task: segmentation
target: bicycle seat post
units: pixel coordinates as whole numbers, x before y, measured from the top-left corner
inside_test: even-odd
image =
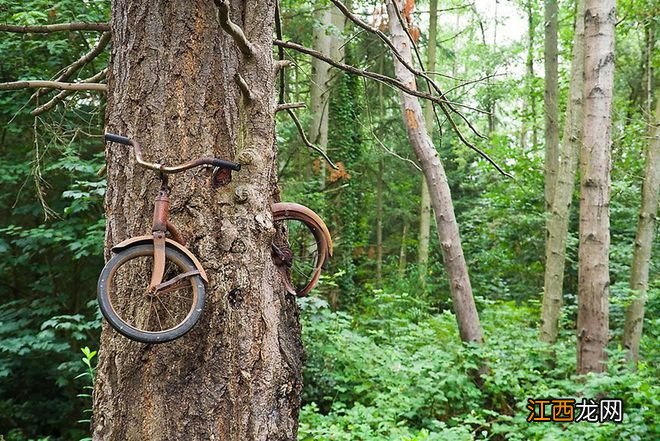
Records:
[[[169,215],[169,198],[168,177],[165,173],[160,173],[161,185],[157,196],[155,200],[152,232],[161,232],[165,234],[167,230],[168,219]]]

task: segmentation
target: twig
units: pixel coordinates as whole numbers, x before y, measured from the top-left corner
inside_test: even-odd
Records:
[[[221,27],[233,38],[240,50],[246,57],[250,57],[254,56],[254,50],[253,46],[246,37],[243,31],[239,26],[232,22],[229,16],[229,4],[227,0],[214,0],[215,4],[218,9],[218,15]]]
[[[63,90],[49,101],[42,105],[34,109],[31,113],[31,115],[36,116],[40,115],[48,111],[61,102],[67,97],[75,93],[75,90]],[[82,80],[81,79],[81,83],[93,83],[101,80],[105,78],[108,69],[104,69],[104,70],[89,78]]]
[[[13,90],[25,88],[46,88],[68,90],[82,90],[105,91],[107,90],[107,84],[91,83],[72,83],[38,80],[29,80],[27,81],[18,81],[14,82],[0,83],[0,90]]]
[[[303,102],[295,102],[291,103],[282,103],[278,104],[275,111],[276,113],[285,110],[301,108],[305,108],[306,104]]]
[[[302,125],[292,109],[287,109],[288,113],[294,122],[302,139],[304,144],[309,148],[315,151],[320,154],[331,167],[336,170],[340,170],[329,157],[328,157],[326,153],[317,146],[311,143],[306,136],[303,129]]]
[[[462,143],[474,151],[491,164],[501,174],[511,179],[515,179],[512,175],[506,172],[487,154],[466,139],[451,116],[447,108],[441,103],[440,108],[450,124],[452,128]],[[398,19],[403,29],[404,29],[413,48],[419,63],[423,65],[420,53],[405,23],[395,0],[391,0]],[[476,135],[485,139],[485,137],[479,134],[476,130],[463,114],[452,108],[451,103],[447,103],[447,107],[462,118],[468,125]],[[429,90],[435,83],[429,80],[427,75],[426,77]],[[436,121],[439,125],[439,119],[435,107],[433,109]]]
[[[356,16],[339,0],[331,0],[334,5],[342,12],[342,14],[352,21],[358,26],[367,31],[378,36],[390,49],[395,58],[408,70],[416,76],[423,78],[429,87],[429,91],[434,90],[439,96],[445,100],[445,104],[454,112],[460,115],[466,122],[475,134],[483,138],[478,132],[464,116],[458,112],[446,98],[446,94],[442,92],[438,85],[423,69],[421,70],[415,68],[403,58],[390,39],[380,30],[371,26]],[[406,25],[401,23],[410,39],[411,43],[417,54],[421,67],[422,65],[421,58],[415,43],[410,35]],[[395,5],[399,19],[402,20],[399,12]],[[484,113],[488,113],[477,109],[472,109]]]
[[[60,82],[68,80],[77,70],[98,56],[105,48],[111,39],[111,32],[104,32],[95,46],[91,50],[76,61],[62,70],[54,80]],[[31,99],[35,99],[47,92],[47,90],[39,89],[31,97]]]
[[[276,75],[278,74],[284,69],[292,65],[293,64],[291,60],[287,60],[281,59],[283,60],[275,60],[273,64],[274,72]]]
[[[413,165],[417,170],[421,172],[422,170],[419,165],[412,160],[408,158],[403,157],[394,151],[388,148],[378,137],[374,131],[374,125],[370,108],[368,101],[366,103],[367,116],[369,120],[369,129],[373,137],[381,148],[386,152],[394,157],[398,159],[409,163]],[[367,90],[367,83],[366,78],[363,78],[365,90]]]
[[[111,30],[108,23],[96,23],[80,22],[78,23],[68,23],[34,26],[25,26],[0,24],[0,32],[31,33],[47,33],[63,31],[99,31],[103,32]]]
[[[444,103],[450,103],[446,99],[427,93],[416,90],[411,88],[394,78],[378,73],[358,68],[354,66],[339,62],[319,52],[296,43],[279,40],[275,39],[272,43],[277,46],[294,50],[311,56],[319,59],[337,68],[356,75],[366,77],[382,83],[400,90],[406,93],[414,96],[432,101],[439,104]],[[451,103],[454,105],[462,107],[482,113],[487,113],[482,110],[460,103]]]

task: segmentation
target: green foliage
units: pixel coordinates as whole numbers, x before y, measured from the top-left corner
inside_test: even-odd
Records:
[[[406,159],[414,159],[403,125],[396,91],[346,74],[337,75],[331,86],[329,156],[342,164],[350,178],[323,179],[317,155],[302,145],[296,128],[284,111],[277,114],[278,171],[284,199],[300,202],[323,214],[336,240],[335,255],[317,290],[333,303],[313,297],[301,301],[307,359],[299,435],[301,440],[639,440],[660,438],[658,386],[660,351],[660,292],[658,258],[652,260],[641,360],[636,372],[625,363],[619,346],[625,311],[633,297],[628,282],[648,129],[647,98],[644,55],[648,37],[657,38],[658,7],[650,0],[621,0],[617,33],[617,64],[614,108],[611,219],[610,358],[608,374],[579,378],[574,374],[577,273],[577,192],[571,215],[560,342],[550,349],[536,341],[543,277],[544,234],[543,195],[543,154],[542,3],[522,0],[497,4],[515,4],[522,17],[531,6],[534,39],[492,43],[487,33],[496,20],[459,0],[443,0],[438,39],[438,70],[460,79],[435,76],[450,100],[495,112],[493,117],[465,110],[467,119],[488,139],[482,140],[456,117],[461,131],[517,178],[514,182],[503,178],[458,139],[441,115],[432,136],[447,173],[486,340],[483,348],[460,344],[437,236],[433,231],[426,289],[420,287],[415,266],[421,175]],[[30,89],[0,94],[0,441],[66,441],[85,437],[95,365],[100,316],[93,299],[96,279],[103,263],[105,180],[97,174],[104,162],[100,135],[103,125],[104,99],[93,93],[76,92],[46,115],[31,117]],[[9,35],[0,39],[0,81],[49,78],[87,52],[100,36],[95,32]],[[624,424],[527,424],[526,398],[614,396],[625,400]],[[110,1],[1,1],[0,23],[35,25],[72,21],[107,22]],[[348,25],[344,37],[347,62],[392,76],[394,62],[381,41]],[[285,39],[311,46],[315,17],[318,1],[281,0]],[[565,107],[575,2],[560,2],[560,106]],[[309,99],[310,58],[287,50],[296,68],[287,69],[286,101],[297,102]],[[383,250],[384,280],[376,286],[376,181],[384,182]],[[109,50],[80,69],[75,78],[87,78],[107,65]],[[377,20],[376,2],[353,2],[352,7],[369,22]],[[410,262],[399,277],[398,258],[401,248]],[[305,128],[312,118],[307,110],[296,110]],[[650,54],[657,81],[660,51]],[[498,76],[461,86],[461,82],[490,74]],[[424,13],[416,12],[412,19],[425,28]],[[475,374],[485,363],[489,370],[476,382]],[[423,53],[428,39],[423,28],[419,46]],[[528,50],[535,74],[526,73]],[[410,228],[404,241],[401,227],[406,221]],[[510,31],[498,24],[498,36]]]
[[[379,290],[373,294],[373,305],[357,315],[330,311],[326,303],[318,298],[307,299],[301,304],[303,312],[303,334],[308,358],[305,370],[304,402],[299,433],[299,440],[335,439],[340,440],[460,440],[483,439],[495,440],[654,439],[660,432],[660,419],[655,411],[659,406],[658,366],[644,363],[636,372],[626,364],[623,353],[612,345],[609,374],[578,377],[575,373],[575,336],[567,331],[553,348],[538,341],[538,331],[534,318],[539,316],[538,306],[527,306],[506,302],[493,303],[482,315],[487,344],[482,347],[465,346],[458,341],[455,319],[451,313],[431,314],[429,308],[413,296],[405,294],[387,294]],[[624,399],[624,424],[560,423],[528,423],[527,398],[589,398],[610,397]],[[658,354],[657,338],[644,338],[644,349]],[[474,374],[483,361],[488,365],[488,372],[475,382]]]

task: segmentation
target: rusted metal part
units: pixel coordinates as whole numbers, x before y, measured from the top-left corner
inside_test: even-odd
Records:
[[[164,275],[166,259],[165,250],[165,246],[166,242],[165,233],[161,231],[155,231],[153,234],[154,256],[151,280],[148,288],[151,292],[157,285],[161,284]]]
[[[203,157],[174,166],[168,166],[158,163],[152,163],[148,162],[143,159],[140,145],[138,142],[122,136],[106,133],[105,136],[106,141],[119,143],[133,146],[135,154],[136,160],[142,167],[167,174],[172,174],[182,172],[203,165],[207,165],[239,171],[242,165],[231,161],[215,158],[207,157]]]
[[[232,177],[231,170],[227,168],[219,168],[221,167],[215,169],[212,175],[212,189],[216,189],[220,187],[228,185],[232,181]]]
[[[273,258],[274,262],[283,279],[286,288],[289,293],[293,295],[298,295],[295,288],[291,282],[291,268],[293,261],[293,252],[287,245],[278,246],[274,243],[272,244]]]
[[[299,220],[310,226],[310,224],[319,229],[326,244],[327,257],[332,256],[333,250],[333,242],[329,231],[324,221],[311,209],[301,204],[290,202],[279,202],[272,205],[271,209],[273,214],[273,220],[294,219]]]
[[[311,278],[305,286],[299,289],[295,289],[291,284],[289,268],[294,257],[289,248],[290,255],[288,257],[284,246],[273,245],[273,252],[276,257],[275,262],[283,276],[286,288],[289,292],[293,291],[297,296],[304,296],[310,292],[319,280],[325,262],[332,256],[333,248],[332,238],[328,229],[323,220],[312,210],[300,204],[289,202],[280,202],[272,205],[273,220],[278,221],[290,219],[301,221],[309,228],[315,238],[317,245],[319,255]]]
[[[178,283],[184,279],[195,276],[200,274],[199,270],[193,270],[178,275],[171,279],[156,286],[155,287],[155,293],[162,293],[169,292],[184,286],[184,285],[179,286]]]
[[[169,199],[167,195],[160,192],[155,201],[154,208],[153,221],[152,228],[152,232],[160,232],[165,233],[167,230],[169,210]]]
[[[186,245],[186,242],[181,233],[171,222],[167,221],[166,228],[167,226],[167,230],[170,234],[173,240],[184,246]]]
[[[187,248],[181,244],[171,239],[165,238],[166,246],[170,246],[184,254],[193,262],[194,266],[198,269],[205,284],[208,284],[208,277],[200,262],[194,254]],[[137,236],[123,241],[112,248],[113,252],[117,253],[134,245],[147,244],[153,243],[153,235],[144,235],[142,236]]]

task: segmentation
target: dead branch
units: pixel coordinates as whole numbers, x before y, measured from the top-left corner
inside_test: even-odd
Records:
[[[444,103],[448,103],[482,113],[487,113],[482,110],[463,104],[450,102],[443,98],[411,88],[394,78],[378,73],[358,68],[354,66],[339,62],[319,52],[296,43],[279,40],[274,40],[273,44],[277,46],[297,51],[321,60],[337,68],[352,74],[372,79],[402,91],[408,94],[440,104]]]
[[[506,172],[487,154],[466,139],[456,124],[448,110],[445,106],[441,104],[440,108],[450,124],[452,128],[462,143],[474,151],[493,166],[499,173],[511,179],[515,179],[512,175]],[[419,51],[412,36],[409,31],[399,9],[394,0],[391,0],[399,22],[406,33],[420,65],[423,66],[422,59]],[[477,136],[486,139],[472,125],[463,114],[452,108],[451,103],[447,103],[447,107],[463,119]],[[435,83],[426,76],[425,77],[430,91],[433,85],[435,88]],[[436,121],[439,126],[439,119],[434,105],[433,110]]]
[[[292,103],[282,103],[278,104],[275,111],[276,113],[282,111],[291,109],[304,108],[307,106],[304,102],[294,102]]]
[[[0,90],[15,90],[25,88],[44,88],[81,91],[85,90],[94,91],[101,91],[105,92],[107,89],[107,84],[91,83],[72,83],[38,80],[30,80],[28,81],[21,81],[0,83]]]
[[[73,63],[62,70],[61,70],[53,81],[63,82],[69,79],[77,70],[97,57],[105,48],[111,39],[111,32],[104,32],[99,39],[95,46],[87,53]],[[35,99],[49,91],[39,88],[31,97],[31,99]]]
[[[243,31],[239,26],[232,22],[229,16],[229,10],[230,8],[228,0],[214,0],[215,4],[218,9],[218,15],[221,27],[232,37],[242,53],[247,57],[252,57],[254,54],[254,50],[252,45],[246,37]]]
[[[390,39],[381,31],[371,26],[356,16],[339,0],[330,0],[342,13],[345,16],[361,28],[379,37],[389,48],[394,57],[408,70],[416,76],[423,78],[426,82],[430,91],[434,90],[440,97],[444,99],[444,103],[437,103],[441,106],[446,105],[453,112],[459,115],[476,135],[484,139],[486,138],[479,133],[467,118],[453,107],[453,103],[449,102],[437,83],[426,73],[422,67],[422,70],[417,69],[409,63],[403,58]],[[423,65],[418,49],[403,20],[397,7],[396,9],[398,17],[409,38],[413,48],[417,56],[420,66],[424,66]],[[482,110],[481,113],[487,113]],[[444,113],[446,109],[442,109]]]
[[[291,60],[287,60],[281,59],[283,60],[275,60],[273,65],[274,71],[276,75],[282,70],[292,65],[292,64]]]
[[[97,23],[79,22],[77,23],[68,23],[34,26],[24,26],[0,24],[0,32],[29,33],[49,33],[63,31],[98,31],[105,32],[110,30],[110,27],[108,23]]]
[[[61,102],[67,97],[75,93],[75,90],[63,90],[58,94],[50,100],[44,104],[34,109],[31,113],[31,115],[36,116],[40,115],[48,111]],[[105,78],[108,69],[104,69],[104,70],[89,78],[81,80],[81,83],[94,83],[100,81]]]
[[[304,144],[309,148],[315,151],[320,154],[331,167],[335,170],[340,170],[334,163],[327,155],[326,153],[317,146],[311,143],[308,139],[304,132],[302,125],[292,109],[287,109],[287,111],[296,126]]]

